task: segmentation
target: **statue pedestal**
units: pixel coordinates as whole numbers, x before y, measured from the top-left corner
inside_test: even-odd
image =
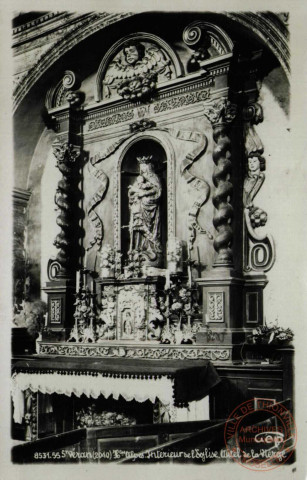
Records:
[[[43,331],[43,339],[53,341],[63,341],[67,339],[73,324],[74,303],[75,301],[74,295],[75,291],[75,286],[71,280],[64,279],[62,280],[46,282],[46,286],[43,290],[47,293],[48,299],[48,311],[47,332]]]
[[[239,275],[229,269],[217,268],[210,271],[205,277],[196,279],[196,283],[202,288],[203,296],[203,326],[207,325],[211,329],[225,329],[242,328],[243,294],[244,279]]]

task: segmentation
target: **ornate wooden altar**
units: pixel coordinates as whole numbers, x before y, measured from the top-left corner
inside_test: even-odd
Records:
[[[110,362],[120,362],[123,376],[129,376],[134,361],[143,366],[137,375],[149,375],[143,368],[153,369],[153,375],[169,375],[175,361],[185,369],[199,368],[206,361],[230,366],[237,357],[236,346],[244,341],[252,329],[263,324],[263,290],[267,282],[266,273],[274,264],[274,243],[269,234],[262,232],[268,215],[253,202],[265,179],[264,148],[254,126],[263,120],[262,108],[258,102],[257,69],[261,52],[236,48],[228,34],[214,23],[195,21],[184,28],[171,44],[155,34],[132,32],[120,39],[102,55],[94,77],[79,79],[73,71],[63,71],[63,78],[49,90],[46,100],[47,111],[54,128],[55,140],[52,146],[57,167],[62,175],[55,195],[60,231],[54,241],[59,253],[47,263],[49,279],[44,289],[48,297],[48,317],[35,364],[30,367],[44,375],[54,369],[78,376],[90,372],[93,359],[101,363],[99,368],[108,378]],[[25,365],[20,365],[19,375],[30,374]],[[75,365],[81,356],[84,361],[81,367]],[[45,367],[36,362],[46,360]],[[23,390],[31,387],[25,382]]]

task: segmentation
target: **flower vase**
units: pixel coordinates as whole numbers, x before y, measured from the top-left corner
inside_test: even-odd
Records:
[[[177,330],[174,332],[175,342],[177,344],[181,344],[181,343],[183,339],[183,332],[181,330]]]
[[[40,331],[38,334],[37,340],[36,338],[35,345],[36,353],[39,354],[39,344],[38,342],[42,341],[42,334]]]
[[[177,273],[178,269],[178,262],[176,261],[168,261],[168,262],[167,266],[170,273],[173,274]]]
[[[101,273],[100,271],[101,278],[110,278],[114,277],[115,271],[113,267],[101,267]]]

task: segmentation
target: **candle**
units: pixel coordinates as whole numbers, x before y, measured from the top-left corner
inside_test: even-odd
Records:
[[[87,266],[87,250],[85,250],[84,263],[84,265],[83,265],[86,270]]]
[[[167,324],[167,331],[169,328],[169,313],[170,315],[169,308],[169,294],[167,294],[165,303],[166,307]]]
[[[87,275],[86,271],[81,272],[83,273],[83,279],[82,283],[83,283],[85,289],[87,286]]]
[[[205,317],[206,323],[209,323],[209,318],[207,313],[206,312]]]
[[[91,290],[92,294],[95,294],[96,290],[96,284],[94,278],[91,277]]]
[[[170,273],[169,269],[166,269],[165,276],[166,281],[165,282],[165,288],[167,291],[170,287]]]
[[[188,265],[188,284],[191,289],[192,286],[192,276],[191,267],[192,266]]]
[[[80,290],[79,289],[80,281],[80,270],[77,270],[76,273],[76,291]]]
[[[191,262],[191,253],[189,248],[188,250],[188,285],[191,289],[192,285],[192,279]]]

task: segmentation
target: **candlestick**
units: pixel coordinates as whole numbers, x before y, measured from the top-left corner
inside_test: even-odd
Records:
[[[169,269],[166,269],[165,276],[166,281],[165,282],[165,290],[169,290],[170,286],[170,273]]]
[[[169,328],[169,312],[170,314],[169,309],[169,295],[168,293],[166,297],[166,301],[165,303],[166,307],[167,323],[167,328]]]
[[[191,253],[189,248],[188,250],[188,285],[191,289],[192,285],[192,279],[191,262]]]
[[[84,263],[83,265],[86,270],[87,267],[87,250],[85,250]]]
[[[188,284],[191,289],[192,286],[192,276],[191,267],[192,266],[188,265]]]
[[[83,268],[82,274],[83,280],[82,282],[84,286],[84,289],[86,289],[87,285],[87,271],[84,269]]]
[[[94,278],[91,277],[91,290],[92,294],[95,294],[96,292],[96,284]]]

